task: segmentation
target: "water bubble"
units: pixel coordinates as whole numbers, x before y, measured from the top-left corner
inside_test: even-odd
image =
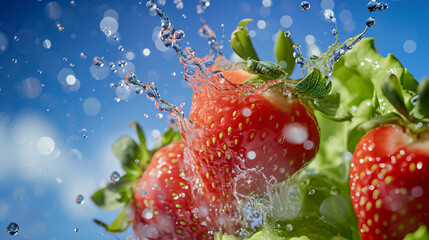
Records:
[[[375,24],[375,19],[373,17],[369,17],[366,22],[366,24],[369,28],[370,27]]]
[[[113,171],[110,176],[110,180],[113,182],[118,182],[120,179],[120,175],[118,171]]]
[[[332,186],[330,190],[330,194],[333,195],[338,195],[338,189],[334,186]]]
[[[55,142],[49,137],[46,136],[42,137],[38,140],[37,145],[38,152],[43,155],[50,155],[55,149]]]
[[[290,31],[285,31],[284,34],[285,37],[289,37],[290,35]]]
[[[49,39],[45,39],[42,44],[45,49],[50,49],[52,45],[51,41]]]
[[[102,67],[104,66],[104,59],[102,56],[101,58],[97,56],[93,58],[93,63],[95,66]]]
[[[150,50],[148,48],[144,48],[146,49],[143,49],[143,55],[145,56],[149,56],[150,54]]]
[[[247,154],[247,158],[251,160],[255,159],[256,157],[256,153],[253,151],[249,151]]]
[[[182,30],[178,30],[174,33],[175,39],[180,40],[184,38],[185,34]]]
[[[368,3],[367,8],[368,6],[368,11],[372,12],[377,10],[377,5],[378,5],[376,1],[374,0],[372,0]]]
[[[64,29],[64,27],[59,23],[56,24],[56,25],[58,29],[59,32],[62,32]]]
[[[152,208],[145,208],[147,209],[143,210],[143,216],[144,218],[150,220],[148,219],[152,219],[153,215],[153,211]]]
[[[12,236],[17,234],[19,230],[19,226],[16,223],[12,222],[7,226],[7,231],[11,236],[12,234]]]
[[[292,224],[287,224],[286,227],[286,231],[290,232],[293,231],[294,228]]]
[[[74,232],[78,232],[78,228],[74,228]]]
[[[308,138],[308,132],[306,126],[303,125],[299,123],[293,123],[286,125],[283,130],[283,137],[285,138],[287,142],[294,144],[301,144],[305,142]]]
[[[403,50],[407,53],[411,53],[415,52],[415,51],[417,47],[417,45],[415,41],[411,40],[406,40],[403,44]]]
[[[147,196],[147,192],[143,189],[142,188],[141,192],[140,192],[142,197],[146,197]]]
[[[76,199],[75,200],[77,204],[83,204],[84,202],[84,196],[80,194],[76,197]]]
[[[388,4],[383,2],[379,3],[377,5],[378,10],[380,11],[388,8]]]
[[[302,1],[301,3],[301,7],[303,10],[307,10],[310,9],[310,3],[307,1]]]

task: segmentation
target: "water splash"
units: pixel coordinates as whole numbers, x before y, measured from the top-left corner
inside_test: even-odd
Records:
[[[313,68],[317,68],[324,74],[330,77],[332,73],[334,65],[338,62],[341,57],[351,50],[352,50],[355,45],[363,39],[368,30],[375,22],[374,18],[370,17],[366,22],[366,27],[362,33],[345,41],[345,42],[341,44],[336,36],[336,42],[329,47],[327,51],[320,56],[312,56],[305,60],[300,53],[299,47],[298,45],[294,46],[299,50],[294,50],[299,53],[296,58],[297,59],[297,63],[301,65],[303,74],[303,76],[305,72],[310,72]]]
[[[178,107],[174,105],[168,103],[162,99],[161,98],[159,93],[156,87],[152,84],[146,84],[137,79],[136,75],[133,73],[128,73],[126,76],[126,80],[131,84],[139,86],[145,91],[147,95],[150,99],[155,101],[155,105],[158,110],[161,111],[167,112],[173,115],[173,116],[177,116],[180,118],[184,118],[184,112]]]

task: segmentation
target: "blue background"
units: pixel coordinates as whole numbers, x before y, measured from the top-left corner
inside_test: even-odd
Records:
[[[122,135],[136,136],[133,128],[127,126],[132,121],[137,121],[142,125],[152,147],[157,135],[168,126],[168,116],[159,117],[153,103],[143,96],[131,93],[128,98],[126,89],[113,90],[110,85],[124,78],[125,72],[134,71],[143,82],[154,82],[165,100],[176,105],[184,104],[184,113],[189,113],[192,92],[182,77],[183,69],[172,51],[155,45],[160,19],[151,15],[143,2],[129,0],[117,1],[70,1],[19,0],[2,2],[0,10],[0,239],[63,239],[123,239],[132,234],[131,230],[116,236],[106,233],[91,221],[94,217],[111,223],[118,211],[107,212],[96,207],[88,198],[101,185],[109,181],[109,174],[115,170],[121,171],[118,163],[110,152],[110,148],[114,141]],[[290,30],[292,39],[301,46],[305,56],[316,46],[323,51],[334,41],[331,31],[334,24],[324,19],[324,9],[333,9],[337,19],[340,41],[363,32],[367,17],[374,16],[376,23],[369,30],[367,37],[374,37],[376,45],[381,55],[394,54],[418,81],[429,75],[429,38],[427,10],[429,5],[426,1],[387,1],[389,9],[369,13],[366,7],[368,1],[354,1],[338,0],[310,1],[311,7],[307,12],[300,9],[300,1],[292,0],[253,1],[231,0],[213,1],[203,16],[221,41],[221,24],[225,25],[224,55],[229,58],[232,52],[228,42],[231,33],[242,18],[252,18],[256,20],[248,25],[249,30],[253,30],[253,42],[261,59],[273,61],[273,38],[279,29]],[[186,35],[181,45],[192,46],[201,57],[209,52],[207,41],[198,36],[199,16],[196,11],[197,1],[184,1],[184,9],[178,10],[172,0],[167,0],[163,8],[171,18],[174,26],[185,31]],[[120,40],[114,41],[100,30],[100,23],[105,16],[114,16],[119,24]],[[108,63],[128,58],[127,66],[113,74]],[[17,236],[8,236],[6,226],[11,222],[17,222],[21,229]],[[93,66],[92,60],[95,56],[104,58],[104,68]],[[79,205],[74,200],[79,193],[85,197],[84,204]],[[415,52],[404,44],[408,40],[413,40],[416,46]],[[91,67],[97,71],[101,79],[97,80],[90,71]],[[67,75],[74,75],[69,80],[71,85],[64,81]],[[142,51],[147,48],[151,53],[146,57]],[[45,40],[50,40],[51,46],[47,48]],[[125,51],[117,50],[121,44]]]

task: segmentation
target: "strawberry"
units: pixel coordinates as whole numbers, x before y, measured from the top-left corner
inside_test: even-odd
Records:
[[[351,196],[354,210],[359,220],[359,226],[362,238],[366,240],[375,239],[403,239],[406,234],[417,230],[420,225],[429,225],[429,166],[429,147],[428,130],[415,136],[403,127],[396,125],[389,125],[376,128],[361,138],[353,155],[351,164],[350,181]]]
[[[243,171],[250,169],[258,169],[257,173],[248,175],[249,179],[243,175],[245,182],[236,189],[239,193],[247,194],[251,192],[264,193],[268,182],[272,177],[277,181],[283,181],[312,159],[317,151],[319,142],[319,129],[312,109],[308,107],[306,103],[300,100],[291,92],[265,88],[265,84],[257,87],[250,84],[242,85],[234,84],[248,78],[249,73],[239,70],[228,70],[224,76],[233,76],[227,80],[231,83],[222,83],[222,79],[219,80],[217,87],[229,89],[222,91],[202,89],[193,94],[193,101],[189,118],[193,121],[197,129],[194,139],[188,144],[194,156],[194,164],[203,181],[211,193],[212,200],[220,199],[225,200],[232,197],[234,179]],[[253,180],[253,184],[248,184],[247,180]]]
[[[192,199],[192,186],[189,178],[192,174],[189,172],[184,160],[183,153],[185,145],[181,142],[175,142],[160,149],[156,152],[151,162],[139,183],[134,194],[134,200],[133,209],[134,215],[133,228],[136,235],[142,239],[213,239],[211,228],[205,220],[208,216],[208,211],[202,207],[197,208]],[[198,205],[202,205],[205,203],[199,202]]]
[[[122,164],[122,168],[127,172],[116,182],[110,183],[93,194],[91,198],[95,204],[104,209],[110,210],[122,207],[123,209],[110,225],[106,224],[99,220],[94,219],[95,223],[103,227],[110,232],[124,232],[131,223],[135,233],[140,239],[213,239],[213,234],[220,230],[212,222],[212,206],[198,183],[198,178],[191,170],[184,151],[186,146],[181,140],[180,134],[173,129],[169,129],[166,133],[159,138],[156,147],[149,151],[145,145],[145,138],[141,127],[135,123],[140,141],[140,145],[127,136],[122,137],[113,144],[112,151]]]

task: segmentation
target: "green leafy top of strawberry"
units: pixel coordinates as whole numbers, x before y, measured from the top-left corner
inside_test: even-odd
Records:
[[[297,216],[289,216],[288,220],[280,220],[276,217],[266,220],[262,229],[249,239],[258,239],[262,236],[268,236],[272,239],[289,239],[300,236],[304,239],[360,239],[357,219],[353,212],[348,182],[349,174],[349,161],[358,141],[370,128],[385,123],[395,122],[407,124],[411,123],[414,128],[423,127],[426,123],[429,111],[429,80],[424,80],[419,84],[392,54],[385,57],[378,54],[374,45],[374,39],[364,39],[348,53],[343,56],[334,67],[331,80],[333,93],[323,99],[336,98],[336,101],[329,101],[326,105],[318,99],[313,106],[324,105],[316,115],[321,130],[321,139],[318,153],[311,163],[301,172],[296,173],[289,181],[300,186],[300,200],[305,203]],[[429,239],[426,228],[422,227],[414,233],[407,235],[406,240]],[[348,121],[337,123],[335,118],[330,117],[322,111],[341,112],[349,117]],[[279,211],[281,207],[287,206],[287,201],[280,201],[280,206],[276,207],[274,211]],[[217,239],[235,239],[220,233]],[[286,230],[288,224],[294,228],[290,231]],[[339,206],[343,206],[343,211],[338,211]],[[313,194],[309,194],[309,190],[315,190]],[[283,185],[283,191],[288,189]],[[290,195],[286,194],[284,200]]]
[[[129,224],[127,215],[125,211],[126,207],[133,202],[133,196],[139,180],[149,164],[154,154],[161,148],[171,143],[182,139],[179,133],[172,128],[168,130],[158,139],[155,147],[151,150],[147,150],[145,136],[141,127],[136,122],[132,122],[129,126],[135,126],[140,143],[138,144],[131,138],[127,136],[123,136],[114,143],[112,147],[112,152],[121,163],[123,169],[127,172],[116,182],[108,183],[105,187],[98,190],[90,197],[96,205],[106,210],[114,210],[122,207],[123,209],[111,224],[106,224],[99,220],[94,219],[95,223],[103,227],[110,232],[121,232],[126,230]]]
[[[237,29],[232,33],[230,42],[231,46],[237,55],[246,60],[246,63],[236,63],[242,65],[245,70],[256,75],[241,83],[246,84],[250,83],[256,86],[259,86],[270,81],[269,88],[275,88],[281,90],[287,89],[298,92],[298,97],[310,98],[314,108],[333,120],[339,121],[350,120],[351,116],[345,109],[340,106],[340,98],[338,94],[332,91],[332,83],[325,74],[324,74],[317,68],[313,68],[304,78],[292,81],[289,77],[295,68],[296,60],[294,56],[294,45],[290,37],[285,35],[285,33],[282,29],[278,33],[274,48],[274,53],[277,63],[265,61],[260,61],[254,48],[246,28],[247,24],[253,20],[244,18],[238,25]]]

